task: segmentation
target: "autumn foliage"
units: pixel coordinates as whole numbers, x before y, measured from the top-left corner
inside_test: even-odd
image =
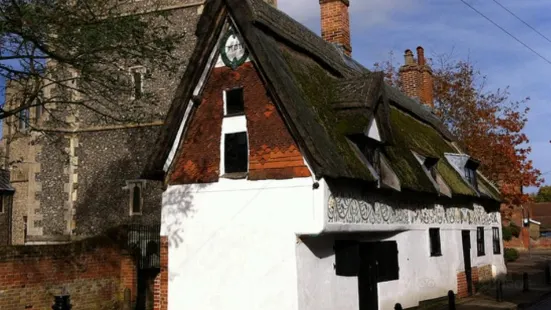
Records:
[[[527,114],[529,110],[527,106],[529,98],[518,101],[510,100],[508,88],[493,90],[487,90],[486,83],[486,77],[479,72],[470,61],[456,60],[450,57],[439,57],[437,62],[430,61],[433,71],[434,102],[436,112],[456,137],[460,146],[469,154],[481,162],[481,172],[499,187],[505,203],[511,206],[520,205],[529,201],[531,196],[523,193],[522,187],[538,186],[543,182],[540,171],[534,168],[532,161],[528,159],[531,149],[529,145],[529,139],[523,131],[527,121]],[[391,59],[385,62],[375,64],[375,70],[384,71],[388,82],[395,86],[400,87],[399,72]]]

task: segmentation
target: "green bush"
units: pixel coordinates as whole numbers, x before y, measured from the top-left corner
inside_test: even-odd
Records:
[[[505,248],[504,251],[504,258],[506,262],[512,262],[518,259],[519,255],[519,251],[513,248]]]
[[[510,226],[509,226],[511,230],[512,236],[518,238],[520,234],[521,228],[514,223],[515,222],[510,222]]]
[[[503,240],[508,241],[510,241],[512,239],[513,233],[512,235],[512,230],[510,226],[503,226],[502,229],[502,234]]]

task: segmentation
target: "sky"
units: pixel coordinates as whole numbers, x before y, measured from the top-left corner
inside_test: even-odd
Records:
[[[516,101],[529,97],[528,106],[530,110],[525,131],[529,138],[532,151],[530,158],[546,179],[545,184],[551,185],[551,89],[548,84],[551,79],[551,64],[542,59],[459,0],[350,0],[351,26],[353,57],[368,68],[372,68],[374,63],[389,60],[389,53],[393,52],[395,62],[402,63],[405,49],[415,50],[417,46],[424,46],[426,56],[435,58],[439,55],[452,53],[456,59],[470,59],[487,79],[487,85],[491,89],[510,87],[510,99]],[[493,0],[464,0],[547,59],[551,61],[551,43],[503,9]],[[551,11],[551,0],[495,0],[551,40],[551,20],[548,16]],[[320,20],[319,0],[278,0],[279,8],[317,33],[320,33]],[[536,188],[528,188],[526,191],[533,192]]]

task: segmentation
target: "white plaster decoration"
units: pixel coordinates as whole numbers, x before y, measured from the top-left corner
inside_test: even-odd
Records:
[[[328,202],[327,219],[328,223],[357,224],[406,224],[410,225],[419,224],[457,224],[484,225],[499,224],[497,212],[487,213],[483,207],[475,205],[473,209],[462,207],[455,207],[445,208],[440,205],[432,206],[423,206],[412,204],[394,203],[394,206],[365,197],[356,198],[346,195],[330,195]]]

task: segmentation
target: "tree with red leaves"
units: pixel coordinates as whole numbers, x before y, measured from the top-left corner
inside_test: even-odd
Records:
[[[457,138],[459,143],[466,152],[481,162],[481,172],[499,187],[506,205],[513,206],[519,206],[531,200],[530,196],[522,191],[522,187],[538,186],[542,184],[541,172],[533,166],[533,162],[527,158],[531,151],[528,137],[523,131],[527,121],[527,114],[529,110],[527,106],[528,98],[518,101],[511,101],[509,97],[509,88],[493,90],[487,90],[486,77],[481,74],[470,61],[455,60],[451,57],[441,56],[436,62],[430,61],[433,68],[433,75],[435,107],[436,112],[451,131]],[[384,72],[387,80],[391,85],[400,87],[400,81],[397,68],[391,60],[375,64],[375,70]]]

